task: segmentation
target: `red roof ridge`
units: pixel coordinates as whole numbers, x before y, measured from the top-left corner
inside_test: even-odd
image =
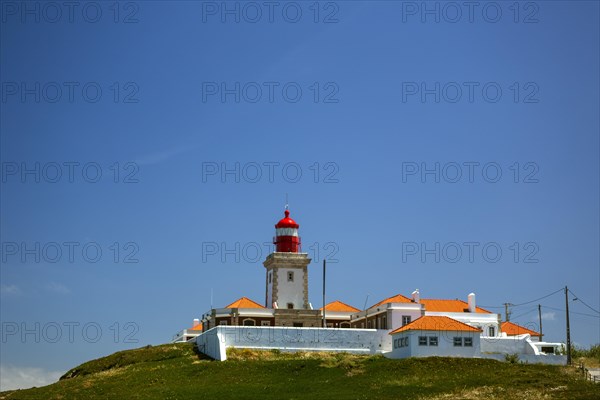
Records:
[[[325,305],[325,310],[334,312],[337,311],[349,311],[356,312],[361,311],[361,310],[339,300],[335,300]],[[329,309],[329,307],[334,305],[342,305],[342,306],[347,308],[347,310],[341,310]],[[323,310],[322,306],[319,310]]]
[[[411,303],[413,303],[413,301],[405,296],[401,294],[397,294],[389,297],[369,307],[370,308],[372,308],[380,305],[385,304],[396,302]],[[404,301],[390,301],[395,298],[399,298],[397,299],[402,300]]]
[[[388,334],[392,334],[410,330],[422,330],[445,331],[459,331],[482,332],[482,330],[462,322],[446,316],[423,316],[416,319],[408,324],[398,328]]]
[[[500,331],[505,333],[510,336],[517,335],[525,334],[529,334],[532,336],[536,336],[541,337],[542,335],[538,332],[527,328],[517,324],[510,321],[503,321],[501,325]]]
[[[430,301],[434,301],[438,302],[440,301],[455,302],[459,302],[465,305],[464,309],[468,309],[468,302],[465,301],[460,299],[441,299],[423,298],[419,301],[424,304],[425,304],[426,311],[435,312],[439,312],[437,311],[431,310],[427,310],[427,306],[425,303]],[[491,314],[492,312],[488,310],[478,306],[476,306],[476,312],[490,313]],[[452,312],[450,311],[445,311],[448,312]]]
[[[265,309],[265,307],[258,303],[246,297],[241,297],[225,307],[226,308],[260,308]]]

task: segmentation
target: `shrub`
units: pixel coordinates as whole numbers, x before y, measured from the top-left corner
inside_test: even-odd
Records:
[[[515,354],[506,354],[505,357],[505,361],[509,363],[514,364],[519,362],[519,358],[518,354],[514,353]]]

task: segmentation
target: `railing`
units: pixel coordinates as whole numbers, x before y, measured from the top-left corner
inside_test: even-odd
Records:
[[[591,373],[588,368],[587,369],[583,363],[584,362],[580,362],[579,368],[582,372],[582,373],[586,380],[589,380],[595,383],[600,383],[600,377],[596,375]]]

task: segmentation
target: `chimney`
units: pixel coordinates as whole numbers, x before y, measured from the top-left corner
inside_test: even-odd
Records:
[[[200,322],[200,320],[196,318],[197,319],[193,319],[193,322],[192,327],[193,327],[199,324]]]
[[[476,312],[476,296],[474,293],[470,293],[468,296],[468,308],[469,312],[474,313]]]
[[[420,296],[419,289],[414,289],[416,290],[412,292],[412,301],[415,303],[419,303],[420,301]]]

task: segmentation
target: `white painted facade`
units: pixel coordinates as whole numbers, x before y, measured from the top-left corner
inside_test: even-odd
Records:
[[[352,319],[353,323],[357,323],[360,328],[367,328],[366,320],[376,316],[375,322],[370,328],[391,330],[403,326],[403,321],[410,322],[422,316],[422,305],[417,303],[386,303],[352,314]]]
[[[304,273],[303,269],[297,268],[287,268],[281,267],[279,268],[273,268],[273,273],[277,273],[278,290],[277,303],[279,308],[289,308],[287,304],[292,304],[294,309],[304,309]]]
[[[475,357],[480,355],[480,333],[456,331],[410,330],[397,333],[392,335],[392,351],[385,356],[391,358],[423,357],[436,356],[467,357]]]
[[[248,326],[218,326],[207,331],[195,338],[195,342],[201,352],[216,360],[226,361],[226,349],[230,347],[263,350],[269,350],[276,349],[289,352],[306,351],[335,351],[362,354],[379,354],[391,351],[391,336],[385,331],[370,329],[341,329],[319,328],[266,327]]]

